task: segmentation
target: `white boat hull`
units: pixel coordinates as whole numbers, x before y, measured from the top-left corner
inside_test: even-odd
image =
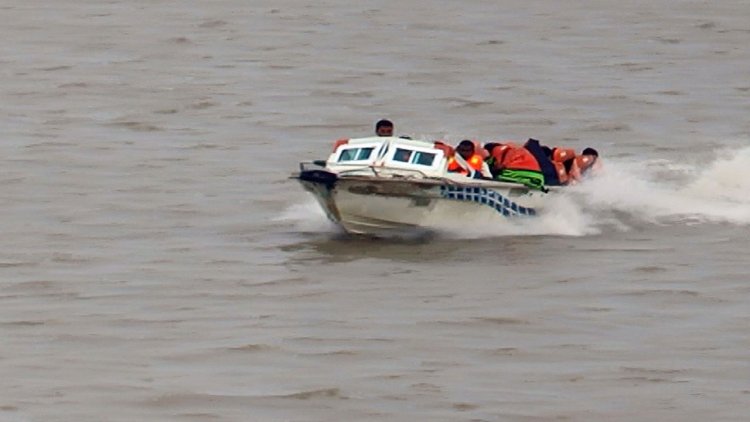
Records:
[[[468,219],[485,220],[532,217],[543,204],[545,193],[514,184],[499,182],[467,179],[465,184],[446,179],[416,179],[369,176],[341,176],[323,171],[314,171],[307,174],[303,173],[297,176],[304,187],[316,197],[329,219],[350,233],[378,236],[407,235],[411,233],[453,227]]]

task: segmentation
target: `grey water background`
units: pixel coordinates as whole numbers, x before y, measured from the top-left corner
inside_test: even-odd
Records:
[[[376,1],[168,1],[0,0],[0,421],[596,421],[745,421],[750,413],[750,280],[748,266],[747,144],[750,137],[750,4],[746,1]],[[377,118],[392,117],[400,134],[433,139],[537,139],[578,148],[594,145],[627,183],[600,186],[590,212],[577,208],[536,232],[459,235],[462,231],[415,240],[374,240],[344,238],[326,223],[308,195],[289,176],[299,161],[326,157],[335,138],[370,135]],[[726,200],[727,184],[706,190],[705,208],[684,211],[682,196],[669,197],[700,170],[719,162],[735,163],[728,180],[741,186]]]

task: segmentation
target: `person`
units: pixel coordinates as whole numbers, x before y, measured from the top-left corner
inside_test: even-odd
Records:
[[[488,161],[494,178],[498,180],[519,183],[530,187],[544,190],[544,186],[557,186],[574,184],[581,180],[586,173],[601,167],[598,157],[598,152],[592,148],[587,148],[578,156],[573,149],[556,147],[552,148],[540,144],[538,140],[530,139],[521,147],[511,144],[489,143],[484,147],[490,151],[490,157]]]
[[[385,119],[381,119],[376,123],[375,130],[376,135],[382,137],[388,137],[393,136],[394,131],[394,127],[393,123],[389,120]]]
[[[571,183],[571,174],[572,166],[576,156],[574,149],[556,147],[550,150],[549,158],[550,158],[557,172],[559,185],[565,185]]]
[[[448,171],[460,173],[472,177],[476,177],[480,175],[485,178],[491,178],[492,176],[488,166],[485,162],[481,155],[476,152],[475,143],[470,140],[463,140],[458,145],[455,151],[469,166],[472,170],[471,175],[467,168],[466,170],[456,159],[455,156],[450,158],[448,162]]]
[[[569,179],[568,184],[574,184],[582,180],[582,179],[588,172],[597,170],[601,167],[601,163],[598,158],[599,156],[598,151],[593,148],[587,147],[582,152],[582,153],[571,160],[570,169],[568,172]]]
[[[502,150],[497,146],[494,150],[500,150],[492,154],[496,157],[495,179],[503,181],[521,183],[532,188],[544,190],[544,185],[559,185],[558,172],[548,155],[548,153],[537,139],[530,139],[522,146],[512,146],[506,147]]]
[[[574,149],[556,147],[552,149],[550,158],[558,173],[559,185],[570,185],[575,184],[581,180],[589,171],[598,169],[601,165],[598,159],[598,153],[595,149],[588,147],[583,150],[581,154],[576,154]]]
[[[493,177],[497,177],[502,169],[502,164],[506,154],[511,150],[518,147],[516,143],[512,141],[504,141],[502,142],[489,142],[484,145],[484,149],[488,152],[488,156],[485,160],[489,167]]]

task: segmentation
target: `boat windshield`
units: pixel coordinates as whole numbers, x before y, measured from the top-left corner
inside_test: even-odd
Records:
[[[374,148],[372,147],[366,147],[364,148],[350,148],[342,150],[338,158],[338,162],[351,161],[355,161],[368,160],[370,157]]]
[[[427,166],[431,166],[435,158],[436,154],[432,153],[401,148],[397,148],[394,154],[393,159],[395,161],[407,163]]]

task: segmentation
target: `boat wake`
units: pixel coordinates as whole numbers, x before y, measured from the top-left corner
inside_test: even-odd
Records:
[[[649,160],[607,159],[603,170],[595,177],[579,185],[567,188],[562,194],[550,196],[544,210],[537,217],[484,221],[476,218],[441,222],[438,234],[445,237],[469,239],[504,236],[531,236],[540,235],[585,236],[613,230],[624,231],[656,225],[725,223],[743,226],[750,225],[750,148],[718,151],[714,159],[706,163],[689,163],[659,159]],[[309,197],[302,203],[295,204],[286,209],[276,220],[290,224],[294,230],[302,232],[338,232],[333,224],[329,222],[313,198]]]
[[[311,195],[305,195],[300,203],[294,204],[285,209],[282,213],[275,217],[274,221],[290,225],[293,230],[304,233],[329,232],[334,233],[339,231],[337,226],[328,220],[324,212]]]
[[[628,222],[636,224],[679,224],[726,223],[740,225],[750,224],[750,196],[746,195],[750,187],[750,147],[739,150],[718,152],[716,158],[711,162],[690,164],[660,160],[641,162],[614,161],[608,162],[605,171],[598,177],[571,189],[570,195],[580,198],[581,209],[594,214],[597,225],[606,226],[606,216],[613,217],[627,229]]]

